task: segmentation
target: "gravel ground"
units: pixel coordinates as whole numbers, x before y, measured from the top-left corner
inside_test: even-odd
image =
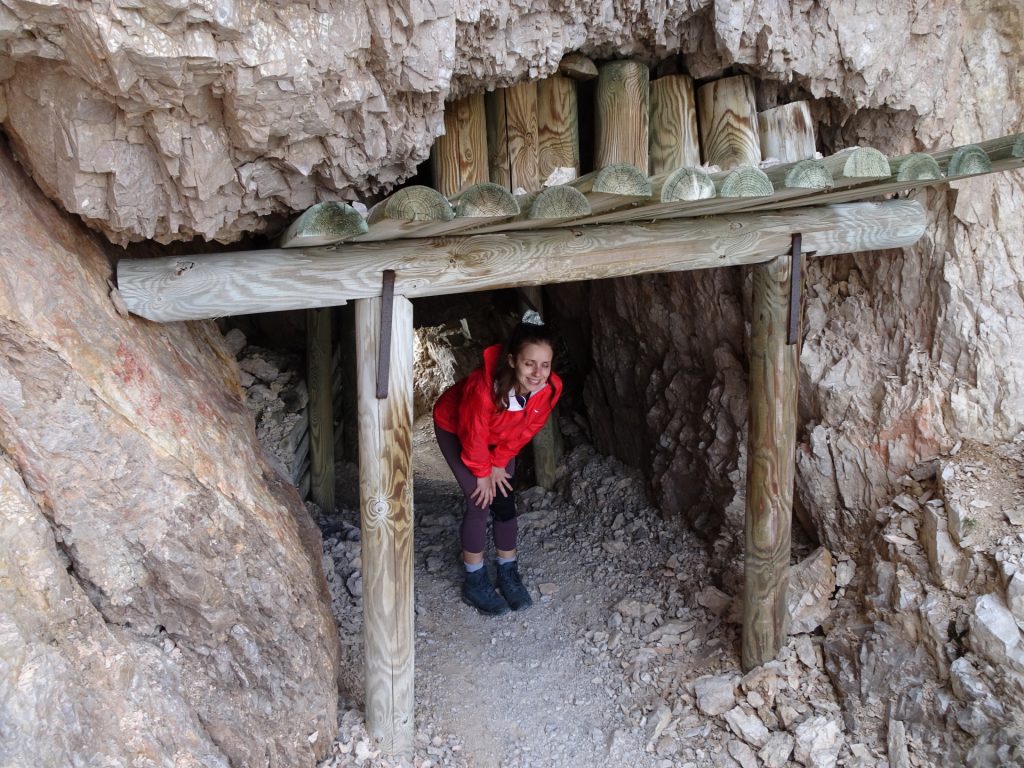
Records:
[[[739,628],[728,620],[735,601],[715,587],[706,547],[687,531],[666,522],[645,501],[640,477],[613,459],[596,454],[574,422],[562,420],[570,444],[555,492],[534,488],[520,492],[520,565],[536,604],[527,611],[486,618],[459,601],[458,529],[463,500],[437,450],[429,420],[418,423],[415,434],[416,750],[411,760],[388,759],[373,752],[362,724],[361,589],[354,467],[339,467],[340,516],[321,522],[325,531],[325,564],[343,640],[345,670],[338,739],[322,768],[417,766],[536,768],[571,765],[659,768],[714,766],[797,765],[788,761],[804,745],[809,765],[877,765],[880,745],[847,744],[834,692],[823,670],[818,640],[806,634],[793,638],[778,660],[743,678],[739,670]],[[819,759],[809,757],[813,740]]]

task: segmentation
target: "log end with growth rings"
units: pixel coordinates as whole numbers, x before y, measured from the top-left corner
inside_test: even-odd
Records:
[[[720,196],[732,198],[741,197],[763,197],[771,195],[774,191],[774,187],[766,174],[759,169],[752,166],[738,166],[724,180],[719,191]]]

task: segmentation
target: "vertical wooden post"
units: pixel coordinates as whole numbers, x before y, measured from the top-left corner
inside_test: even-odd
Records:
[[[600,66],[595,98],[595,135],[594,166],[595,170],[616,164],[630,164],[644,172],[648,169],[649,135],[649,71],[643,63],[629,60],[610,61]]]
[[[381,301],[379,297],[356,301],[360,507],[361,513],[364,619],[366,727],[375,745],[389,755],[412,755],[414,743],[413,493],[411,457],[413,404],[413,336],[412,303],[404,297],[394,296],[388,398],[376,398],[376,380]]]
[[[563,444],[557,421],[558,416],[557,405],[542,429],[531,441],[533,451],[535,479],[538,485],[551,491],[554,487],[558,463],[562,456]],[[521,312],[533,307],[546,321],[544,313],[542,291],[539,285],[519,288]]]
[[[761,152],[763,159],[772,158],[782,163],[788,163],[814,157],[816,150],[815,134],[808,101],[798,101],[783,105],[758,113],[758,130]]]
[[[445,134],[437,138],[432,149],[433,184],[436,189],[446,197],[454,196],[475,184],[488,181],[487,149],[487,136],[484,97],[482,92],[446,104],[444,114]]]
[[[537,130],[538,92],[536,80],[500,89],[486,96],[488,158],[490,181],[509,190],[514,195],[536,191],[540,186],[538,159],[539,151]]]
[[[575,81],[562,75],[554,75],[538,82],[538,177],[542,184],[556,168],[572,168],[577,178],[580,174],[580,161],[577,86]]]
[[[790,539],[795,458],[798,344],[786,344],[789,285],[792,257],[787,255],[753,268],[753,310],[750,347],[749,409],[745,533],[744,602],[742,640],[742,667],[748,670],[775,658],[787,634],[787,596],[791,543]]]
[[[306,310],[307,385],[309,394],[308,413],[309,426],[310,494],[313,501],[328,515],[334,514],[335,505],[334,440],[332,378],[332,307]]]
[[[695,98],[692,78],[684,74],[675,74],[662,77],[650,83],[650,175],[669,173],[683,167],[700,167],[700,149],[698,137]]]
[[[723,170],[730,170],[740,165],[750,165],[757,167],[761,160],[754,86],[752,78],[746,75],[718,79],[699,87],[697,94],[698,120],[703,141],[703,153],[707,163],[718,166]]]

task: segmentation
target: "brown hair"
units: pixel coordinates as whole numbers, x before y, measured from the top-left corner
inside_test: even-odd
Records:
[[[503,347],[502,354],[494,373],[494,388],[492,394],[496,407],[500,412],[509,408],[508,395],[515,383],[515,370],[507,364],[507,359],[510,354],[514,360],[525,346],[532,344],[545,344],[554,351],[555,347],[555,337],[553,331],[545,324],[527,323],[520,321],[514,329]]]

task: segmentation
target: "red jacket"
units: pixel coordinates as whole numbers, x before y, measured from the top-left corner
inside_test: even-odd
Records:
[[[496,366],[502,363],[503,345],[493,345],[483,352],[484,364],[444,392],[435,405],[433,415],[435,423],[442,429],[458,436],[462,446],[462,460],[475,477],[487,477],[492,467],[505,467],[543,426],[562,393],[562,380],[552,371],[547,385],[528,399],[525,409],[520,411],[498,410],[492,395]]]

